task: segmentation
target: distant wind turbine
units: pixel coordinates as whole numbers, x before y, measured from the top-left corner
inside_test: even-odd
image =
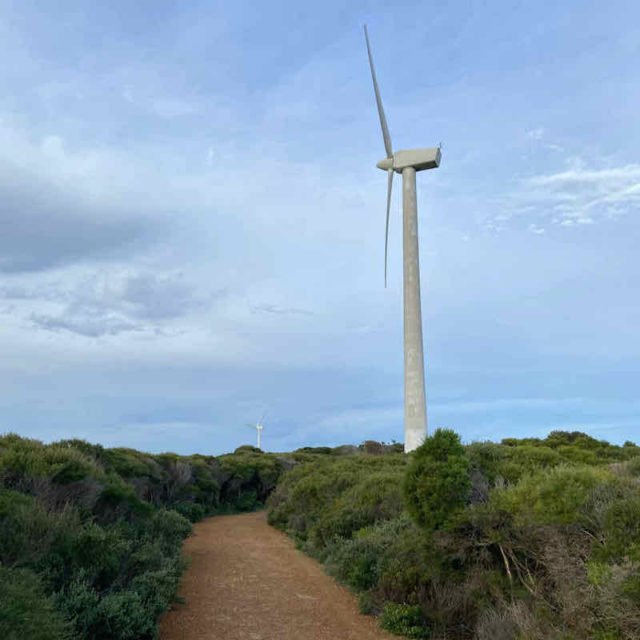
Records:
[[[388,172],[387,191],[384,278],[387,285],[387,264],[389,219],[393,178],[394,172],[401,173],[403,181],[403,264],[404,286],[404,369],[405,391],[405,438],[404,449],[407,453],[420,446],[427,434],[427,422],[421,311],[416,183],[416,171],[438,168],[441,158],[441,147],[395,151],[394,153],[379,90],[366,25],[364,29],[368,57],[386,154],[385,158],[377,163],[377,167]]]
[[[261,447],[261,434],[263,427],[262,421],[263,422],[266,415],[266,410],[260,419],[257,423],[253,424],[247,424],[247,426],[257,429],[257,448],[260,449]]]

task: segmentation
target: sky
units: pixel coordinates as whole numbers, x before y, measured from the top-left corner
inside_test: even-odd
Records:
[[[191,0],[172,2],[0,0],[0,430],[50,442],[66,437],[160,452],[219,454],[256,441],[255,423],[264,413],[263,449],[274,451],[375,440],[403,442],[402,264],[400,179],[395,181],[389,243],[389,284],[384,288],[385,175],[374,165],[385,156],[361,27],[367,23],[394,150],[443,145],[441,167],[417,175],[428,426],[455,429],[465,442],[513,437],[543,437],[553,429],[580,430],[611,442],[640,441],[640,64],[640,4],[630,1],[396,1],[360,0],[321,3]]]

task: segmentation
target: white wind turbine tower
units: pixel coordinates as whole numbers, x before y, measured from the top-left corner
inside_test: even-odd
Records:
[[[388,173],[385,243],[385,288],[387,279],[387,264],[389,217],[394,172],[401,173],[403,181],[403,261],[404,287],[404,375],[405,397],[405,453],[409,452],[420,446],[426,436],[427,427],[420,288],[418,228],[416,186],[416,172],[439,167],[441,157],[440,147],[393,151],[376,77],[366,25],[364,29],[369,62],[386,153],[386,158],[377,163],[377,167]]]
[[[256,429],[257,431],[257,446],[260,450],[261,446],[261,433],[263,428],[263,424],[262,423],[266,415],[266,411],[265,411],[259,421],[255,424],[248,424],[246,425]]]

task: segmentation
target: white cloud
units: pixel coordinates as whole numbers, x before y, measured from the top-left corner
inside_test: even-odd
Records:
[[[640,164],[629,164],[621,166],[597,169],[587,167],[586,163],[580,158],[570,158],[567,169],[556,173],[535,175],[522,180],[518,190],[496,199],[501,212],[490,217],[485,226],[490,229],[499,231],[505,228],[507,221],[533,220],[527,225],[530,232],[541,234],[547,224],[568,227],[600,223],[610,219],[633,214],[640,204]]]
[[[69,269],[46,281],[36,279],[34,283],[18,282],[0,288],[0,298],[14,302],[5,313],[18,317],[38,328],[50,331],[66,331],[88,337],[97,337],[133,331],[140,332],[163,333],[182,322],[188,316],[207,308],[215,298],[219,298],[224,292],[216,292],[208,297],[202,292],[196,292],[193,285],[186,282],[182,274],[167,272],[161,275],[130,268],[125,269],[113,267],[107,270],[98,269],[91,272]]]
[[[553,222],[565,225],[580,224],[591,224],[600,220],[630,213],[640,202],[640,164],[629,164],[624,166],[597,170],[578,167],[554,174],[535,176],[526,180],[526,185],[544,201],[548,202],[554,214]]]
[[[545,129],[541,127],[539,127],[526,131],[526,133],[527,137],[533,140],[540,140],[544,137]]]

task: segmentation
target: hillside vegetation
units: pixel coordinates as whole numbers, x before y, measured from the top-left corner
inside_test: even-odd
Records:
[[[261,506],[275,485],[281,472],[292,461],[248,447],[240,447],[235,453],[214,458],[200,455],[182,456],[171,453],[152,455],[129,449],[108,449],[77,440],[62,441],[47,445],[13,435],[0,436],[0,637],[7,640],[143,640],[155,638],[158,615],[169,607],[185,564],[180,555],[181,542],[191,532],[191,523],[207,515],[251,510]]]
[[[269,522],[287,532],[303,550],[325,564],[326,571],[358,593],[361,611],[379,616],[382,627],[406,637],[491,640],[637,640],[640,636],[640,448],[631,443],[618,447],[577,432],[553,432],[545,439],[507,439],[498,444],[487,442],[462,446],[456,433],[440,429],[410,456],[392,452],[336,457],[331,449],[285,473],[268,502]]]

